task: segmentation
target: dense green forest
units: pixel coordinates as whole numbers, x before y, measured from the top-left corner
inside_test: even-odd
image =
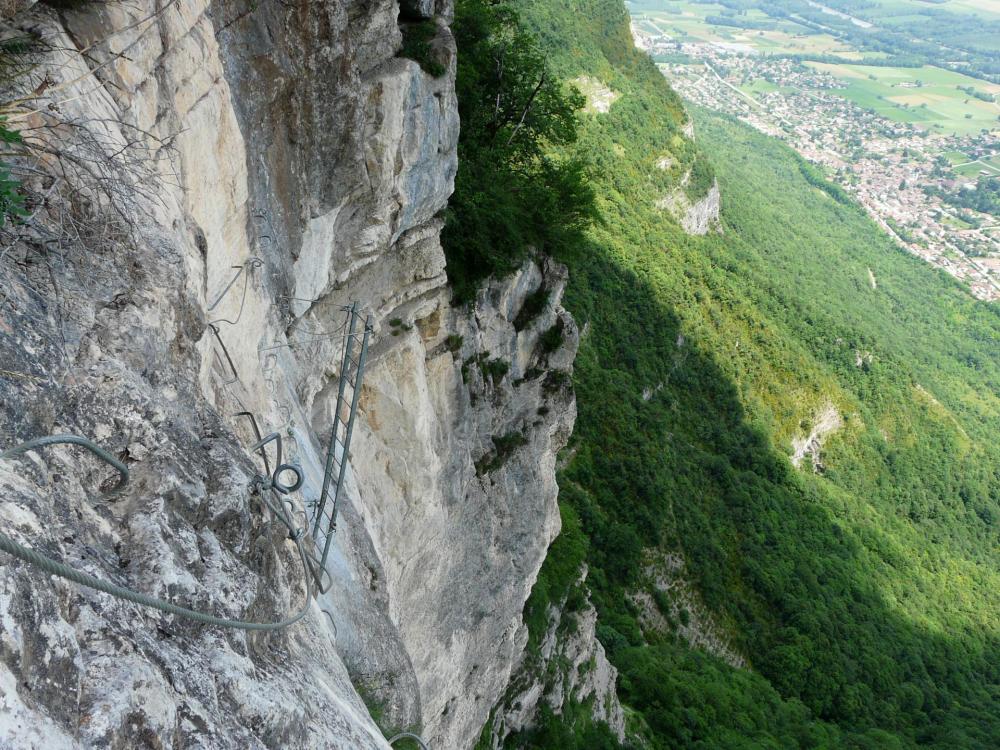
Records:
[[[585,561],[601,640],[619,671],[619,694],[628,711],[629,746],[656,748],[992,748],[1000,742],[1000,309],[975,300],[953,280],[900,250],[858,208],[843,200],[783,144],[716,114],[693,111],[696,142],[686,136],[684,107],[648,59],[633,49],[622,0],[520,0],[520,24],[535,34],[543,68],[564,83],[563,97],[577,97],[569,83],[589,75],[619,95],[607,114],[582,113],[573,136],[543,145],[554,164],[571,163],[591,181],[596,219],[577,241],[546,246],[571,268],[565,303],[585,330],[574,371],[579,417],[560,478],[563,531],[553,546],[524,613],[536,648],[548,602],[579,606],[578,571]],[[703,604],[749,666],[738,669],[680,639],[669,596],[654,586],[654,562],[665,553],[680,555]],[[723,233],[690,237],[656,204],[690,172],[721,185]],[[568,706],[561,716],[543,712],[535,729],[508,738],[511,748],[618,748],[607,729],[590,723],[586,706]],[[824,412],[837,423],[815,460],[792,466],[793,441],[807,435]],[[635,592],[649,592],[667,626],[652,627],[635,601]],[[498,6],[485,0],[459,0],[457,26],[466,12]]]

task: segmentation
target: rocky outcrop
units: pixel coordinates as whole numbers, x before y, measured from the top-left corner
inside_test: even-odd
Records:
[[[420,690],[424,731],[440,747],[471,747],[507,682],[528,636],[520,616],[549,544],[559,529],[554,459],[569,437],[576,413],[568,379],[577,341],[576,325],[559,304],[566,273],[556,265],[528,263],[509,280],[489,284],[468,311],[448,307],[444,288],[422,296],[399,294],[381,319],[399,322],[377,349],[362,398],[366,422],[356,441],[354,468],[366,478],[360,492],[365,522],[384,564],[391,612],[412,660]]]
[[[580,610],[572,611],[564,600],[559,607],[550,606],[547,613],[548,626],[536,653],[525,653],[518,665],[509,690],[494,712],[490,735],[492,748],[501,748],[508,735],[536,726],[540,707],[544,702],[557,716],[562,714],[568,702],[587,705],[594,720],[606,724],[619,741],[625,741],[625,713],[616,693],[617,671],[608,661],[603,646],[596,636],[597,613],[587,596]],[[585,569],[579,585],[584,586],[586,575]]]
[[[722,232],[720,219],[721,195],[717,180],[713,180],[713,184],[704,196],[692,202],[684,188],[690,174],[683,176],[680,186],[658,202],[657,207],[667,211],[680,223],[685,232],[691,235],[705,235],[711,231]]]
[[[711,184],[703,195],[701,186],[696,190],[692,190],[690,185],[694,168],[689,166],[680,177],[676,186],[666,195],[656,202],[657,208],[666,211],[690,235],[705,235],[713,231],[721,234],[723,230],[720,218],[721,206],[721,194],[717,179],[713,178]],[[696,137],[694,121],[687,114],[682,129],[683,136],[692,142]],[[656,163],[657,168],[664,171],[671,169],[676,164],[671,156],[663,156]]]
[[[693,648],[701,649],[718,657],[733,667],[743,669],[749,667],[746,659],[734,646],[728,630],[718,621],[718,617],[705,606],[696,588],[688,579],[685,559],[680,552],[667,553],[657,550],[647,550],[643,571],[648,583],[647,589],[633,592],[631,598],[638,611],[643,630],[661,635],[675,636]]]
[[[621,95],[613,90],[600,80],[591,76],[580,76],[570,82],[586,97],[585,111],[594,114],[605,114],[609,112],[612,105]]]
[[[259,164],[239,120],[219,40],[225,9],[189,2],[85,5],[58,15],[42,4],[15,19],[18,27],[44,40],[25,88],[48,93],[23,123],[43,173],[25,183],[39,195],[32,218],[7,238],[3,351],[16,377],[5,379],[2,417],[6,443],[65,430],[91,436],[129,462],[134,479],[112,502],[95,491],[105,472],[79,451],[58,447],[3,465],[5,529],[22,542],[104,579],[227,617],[269,622],[284,618],[304,602],[306,581],[293,544],[270,522],[248,487],[259,467],[245,449],[254,438],[236,411],[253,411],[266,429],[280,428],[293,458],[313,468],[322,445],[286,384],[298,360],[291,353],[272,363],[264,345],[286,337],[279,293],[291,275],[289,246],[256,222],[248,201]],[[385,591],[358,583],[380,564],[352,508],[347,508],[338,550],[338,587],[310,606],[305,619],[284,631],[262,635],[202,626],[55,580],[34,568],[3,559],[2,588],[3,743],[20,747],[385,747],[385,742],[352,684],[349,635],[332,628],[329,613],[342,612],[377,645],[365,650],[370,659],[384,659],[415,688],[397,703],[396,714],[417,716],[418,695],[404,648],[386,610]],[[263,258],[225,293],[235,270],[255,254]],[[444,139],[443,182],[454,164],[454,137]],[[368,51],[392,61],[392,34]],[[309,19],[285,19],[305,37]],[[293,164],[269,177],[287,181]],[[390,7],[381,9],[387,23],[396,23]],[[300,194],[279,192],[299,207]]]
[[[824,469],[822,458],[822,447],[829,436],[841,428],[844,423],[840,413],[832,403],[826,403],[815,415],[814,421],[808,434],[793,438],[791,462],[796,468],[800,468],[804,459],[808,456],[810,460],[814,473],[822,473]],[[856,363],[858,367],[864,366],[866,359],[861,355],[856,353]]]
[[[202,626],[59,581],[25,565],[0,559],[0,743],[20,747],[385,747],[359,691],[389,726],[418,728],[435,747],[470,747],[504,688],[527,638],[520,613],[559,521],[553,466],[576,416],[569,378],[577,340],[575,323],[559,304],[566,272],[550,262],[529,262],[510,279],[491,282],[469,308],[451,307],[438,233],[455,174],[458,128],[449,2],[406,3],[404,18],[431,18],[439,30],[432,46],[446,72],[437,78],[401,57],[396,2],[239,3],[226,0],[138,1],[55,9],[42,3],[15,16],[14,25],[46,40],[21,87],[41,96],[24,122],[32,131],[31,218],[4,238],[2,429],[6,444],[61,430],[90,435],[129,463],[134,480],[114,501],[100,495],[103,465],[65,446],[0,464],[7,499],[0,509],[2,528],[17,539],[105,579],[230,617],[278,620],[304,602],[306,583],[294,547],[247,489],[260,461],[245,450],[255,440],[242,411],[284,437],[285,458],[302,464],[306,480],[293,505],[301,518],[317,496],[337,389],[342,305],[357,299],[376,321],[329,574],[332,584],[298,624],[274,634],[251,634]]]

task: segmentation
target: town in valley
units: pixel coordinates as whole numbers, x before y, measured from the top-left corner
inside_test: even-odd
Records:
[[[633,10],[632,29],[636,45],[648,52],[680,95],[693,104],[732,115],[784,141],[864,207],[874,220],[907,250],[966,283],[976,298],[1000,300],[1000,221],[997,210],[1000,181],[1000,85],[932,65],[909,68],[853,63],[860,55],[833,38],[819,39],[831,54],[826,62],[796,53],[818,40],[814,30],[803,26],[798,34],[787,28],[768,33],[756,28],[714,27],[692,11],[707,7],[682,4],[674,9],[676,17]]]

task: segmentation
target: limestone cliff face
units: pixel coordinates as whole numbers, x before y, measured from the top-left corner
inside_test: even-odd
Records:
[[[89,435],[128,462],[134,479],[119,498],[103,497],[104,466],[71,447],[0,461],[0,525],[8,535],[105,579],[231,617],[273,621],[295,610],[305,598],[305,581],[292,545],[247,490],[260,461],[246,450],[255,440],[242,411],[283,436],[286,456],[302,464],[307,479],[294,505],[302,513],[318,493],[336,394],[343,304],[357,299],[376,321],[335,548],[328,568],[333,584],[300,623],[276,634],[252,634],[201,626],[68,584],[8,558],[0,559],[0,745],[18,747],[386,747],[358,692],[380,706],[386,724],[419,729],[435,748],[470,748],[504,690],[526,639],[520,613],[557,526],[555,456],[569,436],[576,410],[569,384],[577,327],[559,304],[565,272],[548,262],[529,262],[512,278],[490,284],[468,309],[450,306],[439,235],[455,172],[458,129],[450,2],[375,0],[265,3],[138,0],[61,10],[23,2],[6,25],[44,40],[18,87],[39,97],[21,123],[37,157],[24,172],[33,214],[23,226],[3,229],[4,304],[0,324],[3,446],[56,431]],[[436,78],[396,54],[403,26],[424,18],[438,27],[432,50],[447,72]]]
[[[681,174],[677,186],[655,203],[657,207],[671,215],[673,219],[679,223],[684,231],[691,235],[705,235],[712,231],[722,234],[723,230],[720,218],[721,206],[721,193],[717,179],[713,179],[711,185],[705,193],[696,199],[692,199],[687,192],[692,176],[692,168],[689,167]],[[682,131],[683,135],[692,142],[696,139],[694,120],[687,114]],[[672,157],[666,156],[658,160],[657,167],[665,171],[673,167],[675,163]],[[633,30],[637,45],[642,48],[641,37]]]
[[[620,742],[625,740],[625,713],[617,694],[617,670],[609,662],[603,647],[596,637],[597,613],[588,597],[580,608],[573,612],[564,600],[559,607],[549,606],[547,628],[536,653],[523,652],[505,696],[494,712],[491,728],[491,747],[501,749],[506,736],[536,725],[540,708],[544,704],[556,714],[562,714],[570,701],[590,706],[590,713],[594,720],[606,723]],[[581,584],[585,582],[587,572],[584,568]]]
[[[439,747],[471,747],[505,687],[528,636],[520,615],[548,546],[560,528],[554,468],[556,452],[566,444],[575,418],[575,404],[567,382],[577,342],[576,324],[558,304],[565,278],[558,266],[528,264],[510,280],[491,284],[481,292],[470,313],[449,308],[441,297],[403,304],[387,315],[402,319],[399,335],[389,342],[368,379],[363,399],[366,421],[356,446],[354,468],[364,479],[360,493],[364,519],[384,563],[391,612],[413,664],[422,700],[422,724]],[[526,300],[540,298],[539,290],[549,298],[535,316],[524,315]],[[562,340],[549,352],[541,337],[554,329]]]
[[[685,193],[684,186],[689,178],[689,173],[683,177],[680,185],[657,203],[658,208],[668,211],[681,225],[685,232],[692,235],[705,235],[711,231],[722,232],[720,219],[721,195],[717,181],[714,181],[706,194],[693,202]]]

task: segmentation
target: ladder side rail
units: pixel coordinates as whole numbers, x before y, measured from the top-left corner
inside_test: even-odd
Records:
[[[331,519],[321,560],[324,566],[331,546],[336,526],[339,499],[348,461],[349,451],[361,388],[360,389],[372,326],[370,315],[365,323],[358,368],[345,439],[340,465],[340,471],[334,491],[333,504],[331,511]]]
[[[333,464],[337,443],[338,424],[343,401],[346,382],[346,368],[350,358],[355,324],[357,319],[357,304],[355,301],[348,312],[349,317],[347,334],[344,344],[344,352],[336,405],[325,467],[323,483],[316,512],[316,521],[314,527],[314,534],[318,534],[320,527],[320,520],[322,516],[333,475]]]

